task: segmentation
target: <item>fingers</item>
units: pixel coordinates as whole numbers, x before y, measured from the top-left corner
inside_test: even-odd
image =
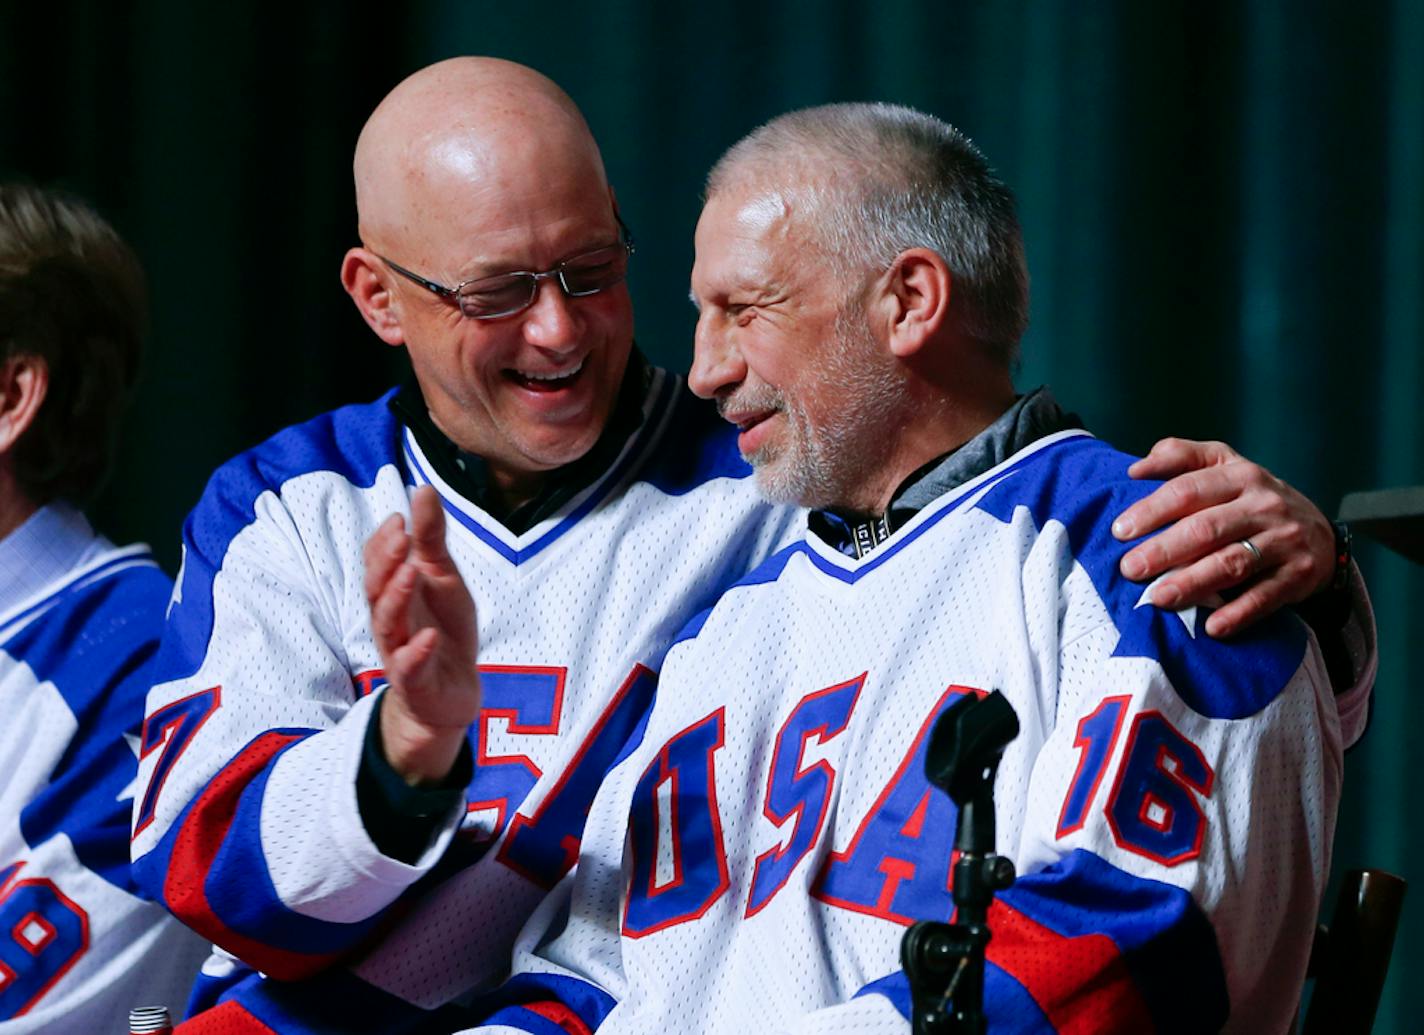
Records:
[[[1213,612],[1206,621],[1206,633],[1217,638],[1235,635],[1284,606],[1304,599],[1313,593],[1319,581],[1320,563],[1307,551],[1301,550],[1287,533],[1278,532],[1274,534],[1264,533],[1251,539],[1261,555],[1260,561],[1237,541],[1201,560],[1166,577],[1153,587],[1151,601],[1154,606],[1175,610],[1196,604],[1209,603],[1215,595],[1254,579],[1239,595]]]
[[[364,584],[368,604],[374,604],[391,577],[406,557],[409,546],[403,518],[398,514],[392,514],[369,538],[363,550],[365,567]]]
[[[427,485],[417,489],[411,499],[411,544],[413,557],[422,562],[442,567],[450,567],[451,563],[445,544],[445,522],[443,509],[438,495],[434,489]]]
[[[1333,573],[1333,532],[1322,516],[1300,496],[1303,506],[1290,503],[1282,493],[1268,493],[1250,506],[1242,500],[1207,510],[1187,518],[1123,556],[1119,567],[1125,576],[1141,581],[1169,572],[1154,590],[1154,603],[1163,591],[1163,606],[1202,602],[1210,595],[1268,575],[1282,579],[1281,588],[1287,603],[1305,599],[1324,585]],[[1167,601],[1165,592],[1177,589],[1181,601]],[[1248,540],[1260,556],[1241,545]]]
[[[1214,441],[1204,442],[1178,438],[1164,438],[1156,443],[1148,454],[1129,467],[1128,474],[1135,478],[1167,478],[1216,464],[1222,464],[1241,458],[1239,454],[1225,443]]]
[[[1129,507],[1112,523],[1112,533],[1120,540],[1127,540],[1147,534],[1171,522],[1237,498],[1247,489],[1270,476],[1261,468],[1247,461],[1210,467],[1178,475]]]
[[[1252,586],[1235,599],[1208,616],[1205,626],[1207,634],[1215,638],[1225,638],[1236,634],[1290,602],[1293,598],[1288,595],[1290,581],[1278,574],[1264,579]]]
[[[1140,543],[1122,557],[1119,570],[1127,577],[1141,582],[1181,567],[1168,581],[1180,584],[1184,598],[1196,598],[1240,584],[1247,579],[1279,571],[1285,580],[1283,588],[1291,602],[1308,597],[1327,583],[1333,571],[1334,532],[1322,513],[1302,495],[1258,468],[1245,475],[1257,483],[1236,497],[1185,517],[1147,542]],[[1239,545],[1247,539],[1262,553],[1259,561]],[[1252,468],[1256,465],[1242,463],[1219,469]]]
[[[406,533],[406,522],[400,514],[393,514],[373,533],[363,549],[365,567],[364,586],[368,602],[373,606],[396,571],[408,558],[442,569],[453,569],[444,541],[445,529],[443,509],[437,493],[429,486],[422,486],[411,497],[410,534]]]
[[[410,613],[418,578],[417,570],[411,564],[402,564],[387,581],[379,593],[371,602],[371,628],[378,650],[385,656],[394,654],[398,649],[412,639]]]
[[[390,687],[382,703],[380,731],[382,751],[392,767],[410,786],[443,781],[453,769],[481,702],[477,677],[452,705],[439,688],[437,676],[444,647],[439,631],[426,627],[386,658]]]
[[[1333,567],[1333,533],[1327,520],[1307,498],[1223,443],[1166,438],[1155,445],[1149,455],[1128,468],[1132,477],[1170,477],[1169,481],[1122,513],[1111,527],[1120,541],[1142,536],[1175,521],[1168,529],[1124,554],[1119,569],[1129,579],[1146,580],[1171,572],[1153,587],[1152,603],[1163,608],[1179,608],[1208,601],[1214,594],[1245,585],[1238,596],[1208,617],[1206,632],[1215,637],[1233,635],[1281,607],[1308,597],[1329,580]],[[1260,555],[1243,547],[1248,540]]]
[[[1126,577],[1140,581],[1150,579],[1176,568],[1208,558],[1214,553],[1232,548],[1240,552],[1239,541],[1249,538],[1258,548],[1273,535],[1282,535],[1299,545],[1299,527],[1282,518],[1275,526],[1261,514],[1240,505],[1216,505],[1183,518],[1159,534],[1128,551],[1120,560],[1120,570]]]
[[[389,659],[389,676],[394,687],[405,688],[421,686],[424,682],[424,676],[431,665],[440,639],[439,632],[433,628],[424,628],[392,652]]]
[[[1167,608],[1178,608],[1208,602],[1214,595],[1239,585],[1254,577],[1275,571],[1283,558],[1288,561],[1292,559],[1289,551],[1280,548],[1277,537],[1265,535],[1251,541],[1261,555],[1260,559],[1244,548],[1238,539],[1194,562],[1170,573],[1153,587],[1151,600],[1154,605]],[[1286,586],[1291,586],[1293,572],[1287,571]]]

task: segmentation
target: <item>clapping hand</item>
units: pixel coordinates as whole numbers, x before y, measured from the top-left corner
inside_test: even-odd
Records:
[[[473,600],[445,546],[445,518],[437,492],[426,485],[412,495],[410,529],[400,514],[392,515],[370,538],[365,547],[365,589],[371,613],[371,627],[389,685],[380,716],[382,744],[387,760],[410,784],[438,782],[451,771],[467,731],[478,715],[481,697],[477,663],[476,617]]]

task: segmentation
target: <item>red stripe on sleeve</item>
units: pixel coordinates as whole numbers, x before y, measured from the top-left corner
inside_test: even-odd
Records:
[[[213,911],[206,895],[204,884],[236,814],[242,792],[282,748],[303,737],[299,734],[267,733],[257,738],[216,774],[194,804],[176,835],[162,894],[166,905],[187,925],[256,969],[284,981],[309,976],[328,966],[342,954],[317,955],[278,949],[229,929]]]
[[[1065,937],[1046,927],[998,899],[989,909],[989,923],[993,934],[986,951],[986,958],[1021,983],[1060,1035],[1091,1035],[1107,1031],[1138,1032],[1154,1030],[1153,1020],[1114,941],[1104,933]]]
[[[571,1035],[592,1035],[592,1030],[586,1022],[567,1005],[556,1001],[537,1002],[521,1004],[523,1008],[544,1018],[558,1025]]]
[[[229,1001],[202,1012],[190,1019],[179,1024],[174,1030],[174,1035],[278,1035],[275,1031],[255,1017],[235,1001]]]

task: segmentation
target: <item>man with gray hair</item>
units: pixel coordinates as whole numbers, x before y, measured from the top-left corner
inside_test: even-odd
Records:
[[[144,697],[171,584],[143,545],[118,548],[93,531],[78,507],[92,496],[109,471],[121,417],[138,368],[144,321],[144,280],[136,257],[104,220],[77,199],[28,186],[0,184],[0,713],[6,717],[0,741],[0,1025],[7,1032],[122,1032],[130,1006],[176,1001],[194,980],[203,951],[202,942],[138,892],[128,866],[129,823]]]
[[[665,658],[655,705],[638,747],[609,775],[590,812],[577,873],[528,931],[507,993],[484,1006],[483,1022],[500,1030],[634,1032],[905,1032],[911,1001],[898,950],[907,924],[951,918],[956,806],[925,779],[928,731],[957,699],[1000,689],[1017,712],[1022,731],[1006,750],[997,777],[998,848],[1016,863],[1020,879],[991,907],[985,997],[991,1031],[1286,1030],[1297,1002],[1328,860],[1341,779],[1342,723],[1317,646],[1297,617],[1284,612],[1226,643],[1203,635],[1209,609],[1166,610],[1122,576],[1111,517],[1151,489],[1128,476],[1132,460],[1091,436],[1043,389],[1016,395],[1009,366],[1027,317],[1027,283],[1013,198],[971,142],[939,119],[888,105],[834,105],[781,116],[734,146],[712,171],[698,230],[691,292],[699,310],[691,388],[718,403],[766,496],[813,507],[807,535],[760,566],[685,629]]]
[[[389,396],[293,426],[220,467],[185,527],[185,559],[147,704],[150,740],[134,817],[135,870],[155,896],[222,949],[205,969],[188,1032],[405,1030],[472,987],[488,988],[507,973],[513,939],[575,862],[589,802],[647,708],[663,649],[722,590],[799,534],[803,513],[761,501],[730,429],[671,372],[654,370],[635,349],[627,277],[633,248],[588,125],[566,94],[541,74],[507,61],[463,56],[418,71],[391,90],[362,129],[353,164],[361,244],[345,254],[341,280],[376,337],[408,353],[414,377]],[[1309,593],[1322,579],[1293,561],[1324,553],[1314,508],[1278,484],[1266,492],[1313,515],[1297,536],[1270,514],[1211,546],[1284,533],[1258,572],[1262,583]]]

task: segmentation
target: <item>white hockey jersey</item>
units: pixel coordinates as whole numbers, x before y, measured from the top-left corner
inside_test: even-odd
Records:
[[[156,904],[139,897],[128,866],[128,822],[137,770],[137,744],[145,693],[171,584],[142,545],[120,549],[94,534],[80,513],[58,503],[41,511],[7,545],[24,551],[34,577],[0,589],[0,641],[0,812],[0,1032],[93,1035],[127,1032],[128,1009],[136,1005],[170,1001],[187,993],[206,947]],[[49,561],[46,575],[35,569]]]
[[[305,977],[343,958],[365,983],[311,983],[317,1021],[334,1027],[332,1002],[350,1013],[350,1030],[398,1031],[402,1002],[431,1007],[507,973],[511,943],[532,910],[573,864],[589,802],[648,708],[654,686],[650,671],[682,625],[724,588],[796,535],[802,514],[760,502],[729,427],[666,373],[656,372],[646,397],[643,422],[607,472],[552,517],[517,536],[445,485],[383,400],[338,411],[282,433],[219,469],[185,527],[185,559],[149,700],[133,848],[140,877],[178,916],[248,964],[278,978]],[[408,495],[423,482],[435,485],[447,510],[448,548],[477,603],[484,709],[470,735],[477,765],[464,816],[454,817],[413,866],[382,855],[367,836],[358,812],[355,775],[381,674],[362,585],[362,545],[389,514],[409,514]],[[288,998],[246,1008],[278,1031],[306,1031],[301,1004]]]
[[[1204,635],[1205,609],[1161,612],[1117,572],[1124,546],[1109,534],[1110,519],[1153,487],[1127,478],[1128,458],[1080,431],[1043,439],[930,505],[863,561],[843,556],[813,536],[781,552],[724,595],[668,652],[643,742],[608,778],[591,811],[577,871],[522,936],[514,979],[486,1006],[484,1031],[639,1033],[909,1032],[910,995],[898,956],[903,933],[914,919],[949,920],[956,806],[924,777],[926,741],[934,721],[959,695],[1001,690],[1016,709],[1022,730],[1006,751],[995,783],[998,850],[1014,859],[1020,877],[992,906],[985,994],[991,1032],[1285,1031],[1298,998],[1329,857],[1342,770],[1339,717],[1311,634],[1287,612],[1226,643]]]

